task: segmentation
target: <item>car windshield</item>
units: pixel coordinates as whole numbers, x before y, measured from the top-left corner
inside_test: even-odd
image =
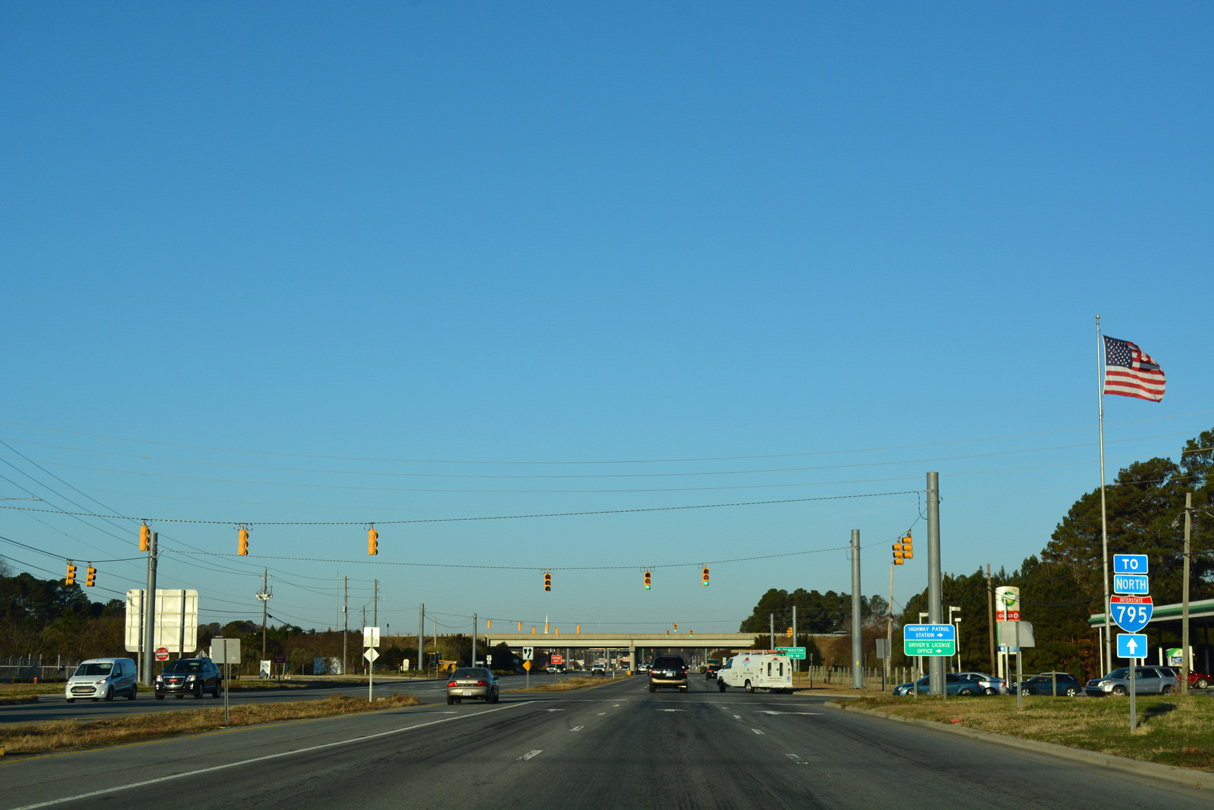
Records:
[[[164,670],[165,672],[182,673],[197,673],[203,671],[203,663],[195,659],[179,659],[170,663]]]
[[[1129,668],[1120,668],[1110,672],[1106,677],[1111,678],[1127,678],[1129,674]]]
[[[79,666],[74,675],[79,676],[104,676],[109,675],[114,665],[110,662],[99,662],[97,663],[84,663]]]
[[[453,678],[460,679],[487,679],[489,675],[488,671],[482,668],[461,668],[454,671]]]

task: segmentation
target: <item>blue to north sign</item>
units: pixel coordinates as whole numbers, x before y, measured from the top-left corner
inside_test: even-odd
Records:
[[[1117,657],[1125,659],[1130,659],[1145,658],[1147,649],[1147,636],[1144,634],[1117,634]]]
[[[1114,574],[1145,574],[1149,573],[1147,555],[1143,554],[1114,554]]]
[[[1149,577],[1144,574],[1115,574],[1113,580],[1113,591],[1118,594],[1137,595],[1145,595],[1149,593]]]

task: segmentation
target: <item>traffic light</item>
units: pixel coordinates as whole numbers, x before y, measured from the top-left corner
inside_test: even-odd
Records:
[[[518,623],[518,632],[522,633],[522,623],[520,620]]]
[[[913,559],[913,555],[912,538],[909,530],[907,534],[902,540],[903,550],[903,556],[905,560]]]
[[[705,566],[702,571],[702,585],[706,587],[709,585],[709,569]]]
[[[140,551],[149,551],[150,533],[150,529],[144,521],[140,528],[140,543],[139,547]]]
[[[670,632],[668,629],[666,632],[666,638],[669,638],[670,634]]]
[[[893,561],[895,565],[904,565],[904,552],[901,542],[893,543],[892,550],[893,548]]]
[[[580,624],[578,624],[576,630],[577,634],[580,634],[581,632]]]
[[[368,531],[368,555],[378,555],[377,547],[378,533],[372,524]]]
[[[491,630],[492,626],[492,620],[488,618],[487,623],[487,629]]]
[[[544,589],[547,593],[551,591],[551,576],[550,572],[545,572],[544,579]]]
[[[689,637],[694,637],[694,630],[689,629]]]
[[[789,627],[786,631],[786,638],[792,639],[793,635],[793,628]]]
[[[238,555],[244,556],[248,556],[248,540],[249,532],[242,523],[238,533]]]
[[[649,590],[651,587],[651,574],[649,570],[644,571],[644,589]]]
[[[66,585],[71,585],[75,584],[75,577],[76,567],[69,559],[67,567],[67,572],[65,580]]]
[[[96,569],[92,566],[90,561],[86,571],[86,587],[93,587],[95,584],[95,579]]]
[[[675,623],[673,623],[673,628],[676,633],[677,631],[677,622]]]

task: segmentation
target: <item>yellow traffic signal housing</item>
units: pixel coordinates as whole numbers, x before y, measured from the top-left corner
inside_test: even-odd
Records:
[[[244,556],[248,556],[248,539],[249,533],[243,524],[242,524],[238,532],[238,555]]]
[[[673,623],[673,628],[676,633],[677,631],[677,622],[675,623]]]
[[[96,569],[92,566],[90,562],[86,570],[86,587],[93,587],[95,584],[95,579]]]
[[[793,636],[793,630],[790,626],[786,631],[786,637],[788,638],[792,638]]]
[[[377,555],[378,552],[377,547],[378,533],[372,524],[368,531],[368,555]]]
[[[913,550],[911,534],[909,533],[902,539],[903,554],[904,559],[913,559]]]
[[[145,521],[140,528],[140,543],[139,547],[140,551],[148,551],[150,542],[150,530]]]
[[[544,589],[547,593],[551,591],[551,576],[550,572],[545,572],[544,579]]]
[[[709,569],[705,566],[702,571],[702,583],[706,588],[709,584]]]
[[[69,559],[65,581],[66,585],[71,585],[75,584],[75,577],[76,567]]]
[[[647,569],[644,573],[644,589],[648,590],[651,589],[651,573]]]

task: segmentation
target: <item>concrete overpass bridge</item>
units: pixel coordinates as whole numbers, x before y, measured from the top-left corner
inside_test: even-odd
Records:
[[[723,649],[748,649],[754,646],[756,638],[769,639],[769,633],[653,632],[652,633],[579,633],[575,634],[491,633],[479,634],[481,640],[490,648],[504,642],[516,654],[524,647],[532,647],[538,650],[559,652],[594,649],[628,651],[630,666],[635,667],[638,651],[643,659],[653,658],[653,651],[678,649],[704,651]],[[779,635],[777,644],[788,640]]]

